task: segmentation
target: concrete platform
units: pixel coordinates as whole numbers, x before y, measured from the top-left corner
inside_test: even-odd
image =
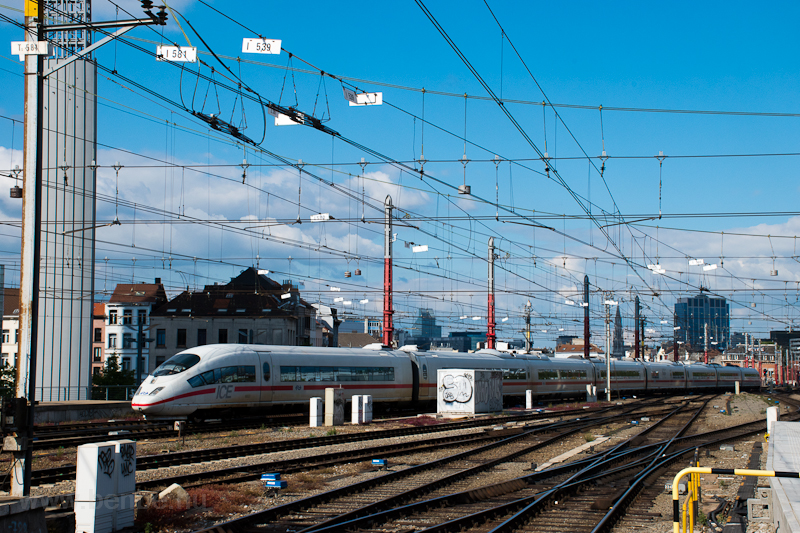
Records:
[[[773,430],[770,435],[768,457],[766,470],[800,472],[800,422],[774,422]],[[781,533],[790,532],[800,533],[800,479],[778,478],[770,478],[770,484],[772,488],[772,511],[773,523]]]
[[[80,400],[74,401],[40,402],[35,406],[35,424],[41,424],[97,420],[102,419],[118,419],[136,415],[131,406],[131,401]]]

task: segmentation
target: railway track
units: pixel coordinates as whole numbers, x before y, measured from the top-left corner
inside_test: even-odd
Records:
[[[172,423],[157,421],[150,422],[142,421],[115,421],[92,424],[81,424],[76,429],[73,425],[57,426],[35,426],[32,446],[34,450],[74,447],[84,444],[108,440],[109,435],[119,438],[141,439],[146,438],[169,438],[177,435]],[[263,427],[275,427],[305,424],[308,420],[306,415],[292,414],[247,419],[229,422],[194,424],[189,425],[184,431],[188,434],[220,432]]]
[[[139,471],[172,466],[198,463],[291,450],[312,448],[368,440],[407,436],[501,424],[530,422],[553,417],[555,413],[544,412],[496,418],[490,420],[480,419],[428,426],[411,427],[374,431],[364,433],[329,436],[223,447],[137,457],[137,467]],[[77,473],[74,464],[65,466],[32,471],[32,482],[33,486],[49,483],[55,483],[69,479]],[[584,415],[598,410],[573,409],[557,413],[558,416],[573,416],[577,414]],[[4,480],[3,490],[8,490],[9,482]],[[119,438],[131,438],[131,434],[123,434]],[[101,440],[108,440],[108,436],[104,435]]]
[[[439,447],[446,446],[482,445],[491,447],[493,443],[506,438],[510,433],[515,435],[507,438],[514,439],[555,430],[562,427],[569,428],[574,427],[576,432],[590,424],[601,424],[624,418],[630,417],[632,412],[642,411],[643,406],[631,406],[624,409],[617,407],[611,407],[597,413],[595,418],[582,417],[577,419],[545,424],[536,427],[511,429],[501,432],[489,431],[482,435],[469,434],[452,436],[445,439],[427,439],[423,441],[413,441],[334,453],[323,453],[318,455],[283,461],[274,461],[233,467],[175,476],[137,483],[137,489],[150,489],[168,486],[173,483],[178,483],[185,487],[210,483],[227,483],[257,480],[264,471],[279,471],[285,473],[290,473],[367,460],[377,457],[394,457],[422,452],[428,452]],[[602,416],[603,411],[607,411],[618,408],[622,413]],[[479,421],[469,421],[473,424]]]
[[[340,489],[314,496],[265,511],[247,521],[225,524],[223,528],[214,531],[299,531],[313,527],[337,527],[342,522],[361,514],[404,505],[410,498],[422,496],[436,490],[452,491],[452,487],[460,484],[474,482],[475,477],[488,470],[496,469],[505,463],[520,461],[524,456],[544,447],[561,442],[566,438],[584,431],[591,426],[607,424],[615,420],[630,418],[633,409],[627,409],[621,413],[572,421],[526,432],[518,436],[510,437],[495,443],[457,454],[432,462],[391,473]],[[270,524],[263,528],[257,524]]]
[[[714,431],[687,435],[694,421],[708,402],[689,402],[646,430],[621,444],[569,464],[483,487],[474,485],[475,472],[465,465],[463,469],[427,483],[423,475],[418,478],[419,486],[402,491],[398,488],[376,490],[375,479],[263,511],[239,520],[231,521],[203,531],[221,533],[267,531],[271,532],[371,531],[399,532],[416,531],[540,531],[557,532],[610,531],[628,509],[631,516],[646,521],[656,518],[649,513],[650,500],[663,489],[663,483],[678,469],[675,463],[698,447],[742,438],[764,430],[764,421],[758,421]],[[496,468],[496,461],[483,456],[487,468]],[[350,500],[344,495],[356,493]],[[459,466],[454,459],[449,466]]]

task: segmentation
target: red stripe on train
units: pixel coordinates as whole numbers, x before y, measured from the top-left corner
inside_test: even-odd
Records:
[[[210,394],[214,394],[216,392],[216,388],[212,389],[204,389],[187,393],[163,400],[151,403],[131,403],[132,407],[148,407],[158,405],[180,399],[188,397]]]

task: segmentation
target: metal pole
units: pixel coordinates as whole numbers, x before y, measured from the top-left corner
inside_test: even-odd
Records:
[[[20,325],[21,333],[16,373],[17,381],[16,397],[28,399],[28,421],[24,437],[18,433],[12,473],[11,496],[29,496],[31,487],[32,451],[29,445],[33,438],[34,411],[36,384],[36,366],[38,342],[41,212],[42,158],[42,132],[41,123],[43,112],[43,55],[25,55],[25,123],[24,146],[22,237],[20,293]],[[44,10],[36,0],[25,0],[26,42],[45,41],[43,26]]]
[[[525,312],[526,334],[526,353],[530,353],[531,349],[530,332],[530,302],[528,302],[525,307]]]
[[[137,347],[136,370],[136,381],[137,387],[141,384],[142,380],[141,372],[142,370],[143,342],[144,337],[143,328],[141,317],[139,317],[138,320]]]
[[[704,322],[704,364],[708,364],[708,324]]]
[[[640,316],[640,330],[641,328],[640,336],[641,358],[643,361],[646,355],[645,350],[645,320],[644,316]]]
[[[674,315],[674,323],[673,344],[673,358],[674,362],[678,362],[679,358],[678,345],[678,337],[677,333],[678,329],[677,330],[678,324],[677,315]]]
[[[639,323],[639,312],[640,306],[638,294],[635,298],[635,305],[634,328],[634,359],[639,359],[640,355]]]
[[[611,401],[611,367],[610,360],[611,362],[610,353],[610,306],[606,303],[605,307],[606,309],[605,321],[606,345],[606,364],[607,386],[606,394],[608,403]],[[609,297],[606,294],[606,299]]]
[[[589,280],[588,275],[585,275],[584,280],[584,303],[583,301],[584,309],[584,358],[589,359],[590,355],[590,337],[589,314]]]
[[[495,349],[496,335],[495,330],[496,324],[495,320],[494,267],[494,260],[495,256],[494,249],[494,240],[491,236],[488,243],[488,293],[488,318],[487,349]]]
[[[384,298],[383,321],[383,345],[387,347],[392,347],[393,328],[392,319],[393,312],[392,293],[393,289],[392,284],[392,266],[393,262],[392,251],[392,209],[393,209],[391,196],[387,195],[385,199],[385,246],[384,269]]]

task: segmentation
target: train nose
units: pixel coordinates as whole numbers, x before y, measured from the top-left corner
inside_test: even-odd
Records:
[[[159,387],[149,391],[136,391],[139,393],[134,396],[131,405],[133,409],[145,414],[157,414],[163,412],[166,407],[164,403],[159,401],[158,395],[163,389],[163,387]]]

